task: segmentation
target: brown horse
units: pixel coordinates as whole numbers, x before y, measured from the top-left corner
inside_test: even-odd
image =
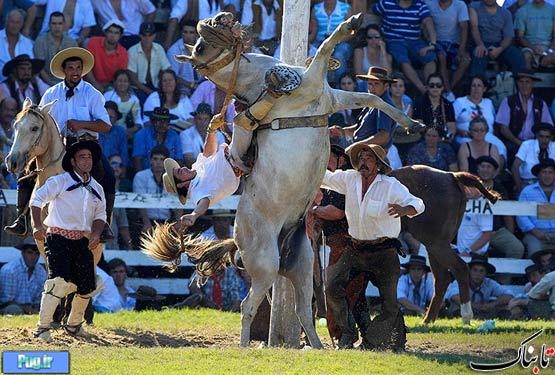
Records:
[[[472,311],[470,307],[469,279],[467,264],[450,248],[450,243],[454,239],[462,220],[466,207],[467,198],[465,188],[472,188],[476,189],[491,202],[495,203],[499,198],[498,194],[487,189],[476,176],[465,172],[451,173],[420,165],[415,165],[394,170],[390,175],[396,178],[406,186],[412,194],[421,198],[425,202],[425,212],[413,218],[402,218],[402,230],[407,231],[426,246],[428,253],[430,265],[435,279],[435,289],[431,304],[424,319],[424,323],[431,323],[436,320],[440,309],[445,292],[450,282],[449,270],[453,273],[459,285],[463,323],[469,323],[472,316]]]

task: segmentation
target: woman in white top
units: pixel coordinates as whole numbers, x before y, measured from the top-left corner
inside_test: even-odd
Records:
[[[385,68],[390,72],[392,72],[392,57],[386,50],[385,42],[384,41],[378,25],[371,24],[366,27],[365,34],[365,46],[360,48],[355,48],[353,60],[354,60],[354,70],[355,74],[362,75],[366,74],[371,66],[377,66]]]
[[[151,111],[156,107],[164,107],[168,109],[170,113],[178,117],[177,119],[172,121],[171,124],[179,126],[180,123],[190,119],[193,108],[190,99],[186,96],[182,94],[177,85],[177,77],[175,72],[169,68],[161,72],[158,86],[158,90],[149,95],[144,104],[144,112]]]
[[[127,70],[117,70],[114,76],[113,85],[114,89],[106,92],[104,95],[106,101],[113,101],[118,105],[118,109],[122,116],[115,124],[120,125],[127,129],[128,140],[132,140],[133,136],[143,125],[140,108],[140,104],[139,100],[135,94],[133,94],[130,88],[130,77]]]
[[[476,76],[471,79],[469,95],[463,97],[457,98],[453,104],[455,114],[455,118],[457,130],[457,134],[455,138],[455,144],[460,145],[471,141],[469,129],[469,124],[474,118],[481,117],[486,120],[488,127],[488,132],[485,138],[486,141],[495,145],[502,156],[507,160],[507,150],[504,144],[493,132],[495,118],[496,114],[492,100],[483,97],[488,88],[485,79],[480,76]]]

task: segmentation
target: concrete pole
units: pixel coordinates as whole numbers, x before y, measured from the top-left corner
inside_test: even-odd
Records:
[[[273,286],[270,325],[269,346],[283,346],[297,348],[300,344],[301,327],[294,309],[295,304],[293,287],[290,281],[284,277],[279,276]],[[309,20],[310,16],[310,0],[284,0],[281,43],[281,60],[287,64],[303,66],[307,56]]]

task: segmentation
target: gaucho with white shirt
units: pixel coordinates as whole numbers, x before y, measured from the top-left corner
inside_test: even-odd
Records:
[[[100,146],[94,141],[88,140],[75,143],[69,147],[62,161],[62,167],[66,172],[48,179],[44,185],[37,190],[30,203],[34,227],[33,234],[36,240],[45,240],[45,253],[48,266],[48,277],[44,287],[39,315],[39,321],[34,336],[46,340],[50,339],[49,331],[54,312],[61,299],[71,293],[76,292],[65,329],[71,335],[81,334],[84,313],[91,297],[95,294],[96,286],[93,250],[98,246],[101,233],[106,221],[104,189],[91,175],[92,166],[99,162],[101,151]],[[43,223],[40,212],[49,203],[48,214]],[[48,226],[47,232],[43,225]]]
[[[386,154],[383,148],[377,145],[370,145],[358,142],[345,149],[355,170],[326,172],[322,186],[345,195],[345,213],[349,227],[350,246],[330,269],[326,283],[329,307],[343,333],[338,343],[339,348],[350,348],[356,340],[356,333],[348,322],[352,318],[345,298],[346,294],[345,290],[352,272],[367,272],[369,280],[378,288],[383,301],[381,314],[371,322],[363,343],[371,348],[382,348],[403,349],[405,341],[404,321],[397,302],[397,283],[400,273],[400,264],[397,254],[400,244],[397,238],[401,229],[400,218],[404,216],[413,217],[424,212],[424,202],[419,198],[414,196],[396,178],[387,176],[391,169],[386,160]]]

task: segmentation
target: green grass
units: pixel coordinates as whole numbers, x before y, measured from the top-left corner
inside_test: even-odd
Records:
[[[168,310],[160,312],[126,312],[115,314],[96,314],[95,319],[95,328],[89,330],[97,338],[87,341],[69,341],[64,337],[59,337],[59,341],[46,345],[28,338],[18,341],[17,337],[22,331],[29,332],[36,322],[37,316],[8,317],[0,316],[0,346],[1,350],[43,349],[70,350],[72,374],[249,374],[253,373],[292,374],[446,374],[472,373],[468,367],[469,360],[492,361],[508,359],[514,356],[521,341],[543,327],[547,331],[534,342],[539,346],[542,342],[555,346],[555,322],[523,322],[497,321],[495,333],[484,335],[476,333],[474,329],[461,329],[459,320],[441,320],[430,326],[422,326],[418,318],[408,317],[406,321],[409,329],[407,352],[403,354],[329,350],[313,351],[250,348],[243,351],[237,347],[240,324],[239,315],[209,310]],[[532,367],[523,370],[518,365],[502,374],[530,374]],[[319,336],[329,344],[326,328],[318,326]],[[555,373],[555,362],[549,368],[540,370],[540,374]],[[121,343],[123,338],[143,343],[131,346],[128,341]],[[3,336],[8,333],[16,336],[10,341],[4,341]],[[105,337],[110,342],[102,342]]]

